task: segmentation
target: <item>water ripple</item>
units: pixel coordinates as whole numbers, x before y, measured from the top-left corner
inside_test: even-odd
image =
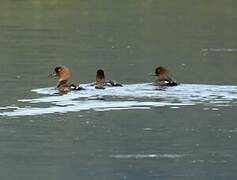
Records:
[[[108,156],[111,158],[122,159],[136,159],[151,158],[166,158],[170,159],[181,158],[186,156],[189,154],[115,154],[117,155],[112,155]]]
[[[18,101],[24,104],[23,107],[11,106],[0,107],[0,116],[21,116],[36,115],[56,113],[60,113],[75,112],[83,110],[108,111],[112,110],[135,109],[149,109],[152,107],[160,107],[169,106],[174,109],[184,106],[202,104],[206,106],[212,106],[212,109],[220,110],[216,107],[225,106],[236,106],[237,101],[237,86],[210,85],[196,84],[184,84],[174,87],[169,87],[165,89],[158,89],[150,84],[144,83],[146,84],[135,84],[125,85],[122,87],[113,87],[102,90],[100,89],[96,89],[88,84],[82,84],[87,90],[80,91],[76,91],[60,96],[55,94],[57,91],[53,88],[42,88],[31,90],[43,96],[42,97],[33,99],[19,99]],[[37,107],[33,107],[37,105]]]

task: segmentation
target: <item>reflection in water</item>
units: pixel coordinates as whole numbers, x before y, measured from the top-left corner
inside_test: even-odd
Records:
[[[0,115],[13,116],[42,115],[41,114],[61,113],[74,112],[84,110],[88,110],[92,109],[98,111],[120,110],[125,109],[148,109],[152,107],[160,107],[169,106],[172,108],[178,108],[179,106],[183,106],[201,104],[205,104],[210,106],[231,106],[236,103],[237,95],[237,86],[202,85],[192,84],[182,84],[176,87],[170,87],[163,90],[159,90],[149,84],[140,84],[124,85],[123,87],[115,88],[107,88],[103,90],[96,89],[85,83],[84,86],[87,90],[81,91],[74,91],[62,96],[54,95],[57,91],[53,88],[45,88],[32,90],[36,93],[48,95],[37,99],[21,99],[17,101],[27,103],[24,108],[18,107],[2,107],[1,110],[14,109],[13,111],[4,111],[0,113]],[[33,104],[38,104],[42,106],[42,103],[49,103],[49,107],[34,107]],[[211,110],[219,110],[215,107]]]

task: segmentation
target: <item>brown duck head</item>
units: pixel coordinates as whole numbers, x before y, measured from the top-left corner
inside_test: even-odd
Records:
[[[168,69],[162,66],[160,66],[155,69],[155,74],[153,75],[157,76],[160,80],[165,80],[170,79],[169,74],[169,73]]]
[[[57,65],[54,69],[54,71],[51,75],[50,73],[50,76],[54,76],[58,77],[58,82],[63,81],[68,81],[70,77],[70,70],[65,66],[61,65]]]
[[[100,70],[97,70],[96,77],[96,83],[104,83],[105,81],[105,75],[103,70],[102,69],[98,69]]]

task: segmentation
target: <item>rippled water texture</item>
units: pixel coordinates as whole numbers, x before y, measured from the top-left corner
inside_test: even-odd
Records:
[[[50,95],[35,99],[19,99],[18,101],[23,103],[23,107],[13,107],[9,106],[5,107],[0,107],[4,111],[0,113],[3,116],[15,116],[38,115],[54,113],[62,113],[73,112],[92,109],[96,111],[123,110],[121,109],[149,109],[152,107],[159,107],[168,106],[172,108],[179,108],[179,106],[195,105],[200,104],[204,106],[211,106],[213,110],[218,110],[217,106],[236,106],[237,101],[237,86],[226,86],[208,85],[186,84],[182,84],[176,87],[159,88],[148,84],[135,84],[133,85],[125,85],[122,87],[111,87],[101,90],[96,89],[87,85],[83,85],[87,90],[79,91],[73,91],[63,96],[55,95],[58,92],[53,88],[46,88],[31,90],[34,92],[46,95]],[[47,103],[47,107],[34,107],[36,103],[42,106],[40,103]],[[13,111],[5,111],[5,110],[13,109]]]

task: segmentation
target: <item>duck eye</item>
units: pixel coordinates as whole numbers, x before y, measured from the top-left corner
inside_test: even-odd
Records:
[[[60,67],[56,67],[55,70],[55,72],[60,72],[61,70],[61,68]]]

